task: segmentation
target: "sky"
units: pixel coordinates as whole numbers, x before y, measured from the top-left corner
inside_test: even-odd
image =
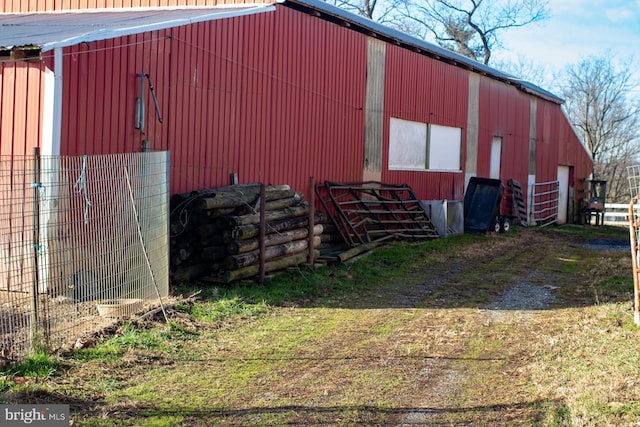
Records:
[[[546,72],[544,78],[545,86],[549,86],[553,79],[553,74],[560,71],[570,64],[577,64],[581,59],[591,55],[600,56],[609,50],[616,59],[634,58],[638,71],[634,72],[634,79],[640,84],[640,0],[549,0],[550,18],[545,21],[505,32],[501,37],[505,48],[494,52],[494,60],[517,61],[520,57],[527,63],[544,67]]]

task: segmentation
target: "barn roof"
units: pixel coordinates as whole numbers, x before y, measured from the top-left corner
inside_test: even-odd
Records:
[[[207,7],[174,7],[152,8],[104,9],[27,13],[0,13],[0,49],[7,50],[18,48],[38,48],[43,51],[70,46],[85,42],[104,40],[201,22],[265,12],[275,10],[274,5],[260,4],[244,4],[240,5],[223,5]]]
[[[16,50],[24,52],[24,57],[28,57],[31,48],[36,48],[36,54],[56,48],[71,46],[81,43],[108,39],[196,23],[276,10],[273,4],[228,4],[219,6],[110,9],[102,9],[14,14],[10,13],[0,13],[0,60],[9,53],[13,55]],[[555,103],[562,104],[562,99],[538,86],[438,46],[334,6],[320,0],[274,0],[279,4],[299,10],[348,27],[353,30],[411,49],[417,52],[501,81],[528,93]]]

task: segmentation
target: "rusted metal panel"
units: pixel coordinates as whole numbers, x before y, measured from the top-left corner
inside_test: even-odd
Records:
[[[143,140],[149,140],[152,149],[170,149],[173,164],[171,191],[175,193],[229,184],[230,173],[237,173],[241,182],[287,183],[295,188],[306,189],[308,178],[354,181],[362,179],[364,118],[363,109],[366,68],[366,37],[350,30],[286,8],[279,8],[278,12],[203,23],[65,49],[65,69],[63,141],[67,142],[62,154],[92,154],[139,151]],[[145,135],[134,128],[136,98],[140,96],[140,80],[136,74],[145,72],[151,74],[164,120],[158,124],[149,92],[145,92]]]
[[[466,138],[466,145],[465,176],[466,182],[470,178],[477,175],[479,126],[479,98],[480,76],[470,72],[469,77],[468,110],[467,115]]]
[[[365,180],[380,180],[382,171],[382,156],[384,121],[384,101],[385,83],[384,79],[386,63],[385,58],[385,51],[386,43],[369,37],[368,42],[367,59],[365,125],[365,137],[364,170],[363,174]]]
[[[409,186],[370,181],[351,183],[337,183],[326,181],[322,185],[318,185],[316,191],[326,211],[331,213],[346,244],[351,247],[367,243],[384,241],[392,239],[409,240],[418,240],[439,237],[419,200]]]

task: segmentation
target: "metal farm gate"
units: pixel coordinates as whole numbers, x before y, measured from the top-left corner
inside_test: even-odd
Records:
[[[636,325],[640,325],[640,165],[627,166],[627,171],[630,194],[630,201],[628,207],[628,218],[630,237],[631,252],[632,258],[632,268],[634,285],[633,298],[633,303],[634,321]]]
[[[53,349],[71,345],[79,338],[150,306],[160,304],[168,292],[168,242],[169,152],[156,152],[90,156],[39,156],[37,152],[32,157],[0,156],[0,363],[20,361],[38,348]]]
[[[557,223],[559,210],[559,181],[555,181],[536,183],[534,184],[531,191],[531,206],[530,211],[531,223],[541,227]]]

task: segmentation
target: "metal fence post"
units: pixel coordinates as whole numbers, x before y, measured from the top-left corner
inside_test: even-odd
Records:
[[[315,235],[313,230],[315,226],[315,179],[312,175],[309,179],[309,214],[308,237],[308,263],[311,269],[313,269],[315,261],[314,257],[314,253],[315,249],[314,242]]]
[[[34,155],[33,168],[34,172],[32,185],[33,189],[33,239],[34,263],[32,283],[32,299],[30,333],[30,353],[36,351],[40,346],[38,311],[38,294],[39,280],[38,259],[40,247],[40,213],[39,188],[41,184],[40,175],[41,160],[39,147],[34,147]]]
[[[261,182],[260,187],[260,217],[259,240],[259,249],[260,253],[259,262],[259,283],[261,286],[264,285],[265,275],[265,247],[266,221],[265,217],[266,203],[265,199],[266,197],[266,193],[265,184]]]

